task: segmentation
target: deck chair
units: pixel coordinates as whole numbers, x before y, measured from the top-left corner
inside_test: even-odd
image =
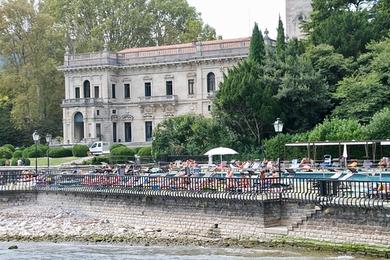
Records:
[[[291,161],[291,165],[290,168],[293,169],[298,169],[300,165],[299,164],[298,159],[294,159]]]
[[[332,165],[332,156],[330,155],[324,155],[324,160],[321,164],[320,162],[320,166],[324,168],[329,167],[333,166]]]

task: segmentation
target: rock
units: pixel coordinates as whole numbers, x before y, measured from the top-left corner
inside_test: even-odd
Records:
[[[59,219],[63,217],[63,215],[61,213],[57,215],[53,218],[55,219]]]
[[[8,249],[13,250],[14,249],[18,249],[18,246],[17,245],[13,245],[9,247],[8,248]]]
[[[111,222],[107,219],[103,219],[105,220],[101,220],[100,223],[103,224],[107,224]]]

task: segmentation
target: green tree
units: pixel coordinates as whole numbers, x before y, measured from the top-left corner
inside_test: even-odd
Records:
[[[380,75],[376,73],[371,73],[367,75],[354,76],[346,78],[340,82],[339,86],[334,96],[339,100],[339,105],[333,110],[333,116],[344,118],[353,118],[363,123],[368,123],[371,118],[374,114],[385,106],[389,104],[390,90],[388,86],[381,84],[380,79]]]
[[[203,155],[208,150],[215,147],[230,144],[232,139],[231,135],[227,129],[218,124],[212,119],[190,114],[166,119],[157,126],[154,132],[154,139],[152,147],[153,154],[158,157],[164,155]]]
[[[277,96],[283,115],[281,116],[285,123],[285,128],[287,132],[296,132],[309,130],[322,120],[330,107],[329,96],[326,83],[323,76],[312,67],[311,61],[302,56],[297,57],[293,56],[287,56],[285,73],[278,91]]]
[[[378,33],[373,30],[372,21],[374,7],[378,1],[374,0],[312,0],[313,11],[309,20],[304,23],[303,27],[305,31],[309,36],[310,41],[315,45],[322,44],[327,44],[331,45],[340,53],[347,57],[352,56],[357,57],[361,52],[365,51],[365,45],[373,39],[377,39],[381,37]]]
[[[352,74],[355,65],[352,58],[346,58],[342,55],[336,52],[333,46],[324,44],[321,44],[316,46],[309,46],[304,54],[305,58],[309,59],[314,67],[321,75],[325,77],[326,81],[329,86],[329,90],[331,93],[335,92],[338,82],[347,76]]]
[[[329,141],[352,140],[365,140],[366,136],[364,128],[357,120],[351,119],[344,119],[334,118],[332,119],[326,119],[323,123],[319,124],[313,129],[309,132],[307,141],[324,141],[329,140]]]
[[[280,16],[279,15],[279,19],[277,31],[276,50],[276,52],[277,56],[283,60],[284,60],[285,51],[286,47],[285,35],[283,23]]]
[[[265,55],[266,55],[265,48],[264,39],[262,34],[258,27],[258,23],[255,23],[252,34],[249,50],[249,60],[251,60],[258,63],[258,64],[262,64],[264,63]]]
[[[237,137],[243,145],[251,147],[260,147],[263,138],[269,134],[271,125],[277,114],[277,103],[274,97],[275,91],[267,82],[262,66],[251,60],[243,62],[237,66],[229,70],[226,77],[226,74],[214,101],[215,107],[215,116],[221,121],[222,125],[226,125]]]
[[[339,105],[333,110],[333,115],[342,118],[354,118],[363,123],[368,123],[373,115],[382,108],[390,105],[390,38],[387,38],[380,42],[371,44],[366,48],[370,51],[359,60],[361,66],[354,75],[344,78],[339,84],[334,96],[338,101]]]
[[[103,45],[103,35],[108,33],[110,41],[109,43],[111,50],[119,50],[131,47],[150,46],[172,44],[184,42],[190,42],[198,39],[205,40],[216,39],[215,30],[209,26],[204,24],[200,16],[193,7],[189,6],[186,0],[128,0],[106,1],[84,0],[46,0],[44,3],[44,10],[55,18],[59,26],[68,33],[67,40],[67,44],[74,47],[77,52],[100,51]]]
[[[33,4],[26,0],[13,0],[3,3],[0,7],[0,54],[5,61],[5,65],[0,73],[0,94],[9,97],[12,102],[12,120],[16,127],[31,133],[33,129],[42,129],[49,130],[52,134],[59,134],[61,127],[61,109],[59,105],[63,95],[63,77],[56,69],[63,57],[62,44],[62,32],[55,26],[54,21],[50,16],[39,12],[39,8],[35,8]]]
[[[375,113],[370,122],[366,127],[365,130],[367,134],[367,138],[373,140],[385,139],[389,139],[390,137],[390,107],[386,107],[379,111],[379,112]]]

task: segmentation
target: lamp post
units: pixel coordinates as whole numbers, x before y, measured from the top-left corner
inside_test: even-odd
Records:
[[[49,168],[50,164],[49,159],[49,154],[50,144],[52,139],[52,135],[48,133],[47,135],[46,133],[46,141],[48,145],[47,154],[47,170],[49,174]]]
[[[37,155],[38,151],[37,146],[40,139],[40,137],[36,129],[32,135],[33,139],[33,140],[35,144],[35,173],[38,174],[38,168],[37,161],[38,153]]]
[[[278,134],[282,132],[283,130],[283,122],[279,119],[281,118],[277,118],[273,125],[274,127],[275,132]],[[279,146],[278,153],[278,173],[279,183],[280,187],[282,187],[281,182],[281,166],[280,161],[281,153],[280,148]],[[280,195],[281,197],[281,192]]]

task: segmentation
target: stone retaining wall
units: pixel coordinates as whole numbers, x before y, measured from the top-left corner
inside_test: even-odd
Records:
[[[119,195],[44,192],[16,193],[0,193],[0,238],[13,237],[41,237],[47,235],[67,237],[72,236],[82,238],[86,236],[135,237],[152,236],[158,238],[193,238],[201,240],[239,239],[265,241],[287,235],[292,238],[302,238],[334,242],[362,243],[376,245],[390,245],[390,212],[378,209],[332,208],[323,209],[307,203],[270,201],[266,202],[230,200],[220,200],[153,196]]]

